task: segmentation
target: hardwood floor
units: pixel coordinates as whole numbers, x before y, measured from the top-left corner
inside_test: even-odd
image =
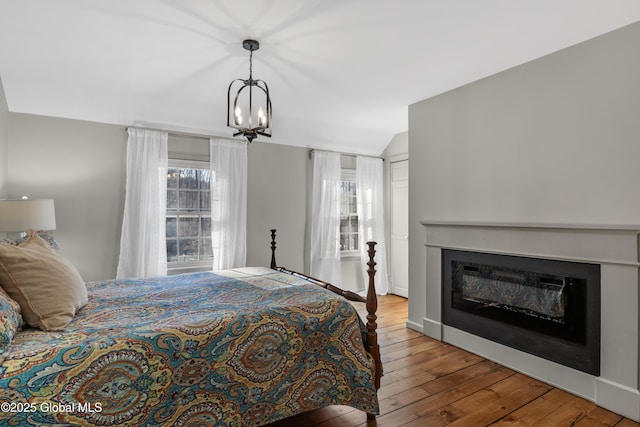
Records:
[[[569,426],[581,427],[594,426],[614,426],[621,427],[640,426],[640,424],[597,406],[593,403],[445,343],[433,340],[405,327],[407,316],[407,299],[391,295],[379,297],[378,321],[379,340],[384,368],[382,384],[378,394],[381,412],[375,420],[368,423],[364,413],[345,406],[334,406],[311,412],[272,424],[271,427],[298,426],[310,427],[315,426],[329,427],[376,426],[386,427],[399,426],[462,426],[466,427],[485,426],[499,427],[546,426],[552,427]],[[366,314],[363,304],[355,303],[359,312]]]

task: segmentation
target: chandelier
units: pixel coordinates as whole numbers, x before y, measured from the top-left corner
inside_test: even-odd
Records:
[[[268,85],[264,81],[252,78],[252,60],[253,52],[259,49],[259,41],[249,39],[242,42],[243,48],[250,51],[249,66],[249,79],[236,79],[231,82],[228,89],[227,126],[238,130],[232,136],[243,135],[250,143],[259,135],[271,138],[271,126],[272,108]]]

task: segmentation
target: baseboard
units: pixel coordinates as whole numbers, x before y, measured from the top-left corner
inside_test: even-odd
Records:
[[[423,324],[422,328],[424,334],[434,339],[442,341],[442,323],[431,319],[425,318],[423,320]]]
[[[407,320],[406,325],[407,328],[417,331],[424,334],[422,325],[418,323]]]
[[[638,422],[640,422],[640,391],[611,381],[603,378],[596,378],[595,382],[596,390],[596,396],[595,403],[598,405]]]

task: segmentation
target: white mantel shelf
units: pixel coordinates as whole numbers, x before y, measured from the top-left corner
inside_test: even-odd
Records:
[[[424,220],[419,222],[424,226],[466,227],[497,228],[554,229],[581,230],[605,230],[634,231],[640,233],[640,224],[624,225],[626,224],[588,224],[566,223],[545,223],[523,222],[482,222],[460,221],[434,220]]]
[[[640,267],[640,256],[638,252],[638,236],[640,232],[640,225],[605,225],[552,223],[466,222],[425,220],[420,222],[427,230],[426,246],[510,255],[510,254],[548,259],[595,263],[617,264]]]
[[[601,406],[640,422],[640,319],[639,314],[640,252],[639,247],[640,225],[491,222],[424,220],[422,224],[426,231],[426,316],[423,321],[422,332],[427,335],[450,343],[593,401]],[[442,249],[451,249],[600,264],[601,273],[601,375],[596,377],[496,343],[443,324],[441,317],[442,291]]]

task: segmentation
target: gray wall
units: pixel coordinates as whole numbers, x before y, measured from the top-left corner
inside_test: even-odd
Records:
[[[409,321],[422,324],[425,303],[429,297],[425,289],[425,232],[419,220],[501,221],[557,223],[640,224],[640,198],[637,193],[640,180],[640,48],[640,22],[632,25],[413,105],[409,107],[410,197]]]
[[[118,256],[125,186],[126,132],[123,126],[25,114],[10,113],[0,105],[0,154],[8,146],[8,154],[0,158],[0,191],[5,187],[9,197],[54,198],[56,206],[57,226],[55,234],[63,253],[78,269],[85,280],[97,280],[115,277]],[[302,272],[308,271],[307,218],[312,163],[308,155],[308,149],[256,141],[249,146],[248,161],[247,265],[270,265],[270,228],[277,228],[277,264]],[[208,144],[206,139],[170,136],[170,148],[171,155],[178,158],[208,160]],[[360,259],[344,260],[344,287],[353,290],[364,289]],[[343,155],[344,167],[355,167],[355,158]],[[3,178],[8,170],[7,185],[3,185]],[[10,158],[9,168],[5,167],[6,158]]]
[[[10,113],[8,185],[10,197],[53,198],[55,202],[57,228],[54,235],[60,244],[62,253],[71,260],[85,280],[95,280],[115,277],[124,199],[124,186],[126,134],[122,126],[15,113]]]
[[[6,198],[8,194],[7,183],[8,153],[8,129],[9,113],[3,86],[1,76],[0,78],[0,199]]]
[[[309,149],[256,141],[249,146],[248,155],[249,175],[248,179],[247,248],[247,265],[269,265],[270,257],[270,228],[277,228],[277,247],[276,256],[278,265],[302,272],[309,272],[308,245],[310,211],[311,185],[313,162],[310,158]],[[343,260],[342,265],[343,280],[340,286],[355,291],[364,289],[361,260],[357,257]],[[355,157],[342,155],[341,162],[342,168],[355,168]]]
[[[308,149],[255,141],[248,146],[248,173],[247,234],[247,265],[257,265],[268,266],[270,261],[270,229],[277,228],[277,247],[276,258],[279,265],[301,272],[304,272],[307,186]]]
[[[63,253],[78,269],[85,280],[97,280],[115,277],[118,256],[125,186],[126,132],[123,126],[15,113],[8,113],[9,128],[8,139],[8,187],[11,198],[26,195],[33,198],[55,198],[57,222],[56,237]],[[258,142],[249,145],[248,211],[247,220],[248,241],[247,256],[248,265],[270,265],[270,228],[278,229],[278,264],[300,271],[304,269],[304,250],[308,160],[306,149]],[[171,151],[179,157],[208,159],[208,144],[200,139],[172,137]]]
[[[306,163],[307,149],[255,141],[248,148],[248,176],[247,191],[248,195],[247,214],[247,265],[259,265],[268,266],[270,261],[270,228],[277,228],[277,264],[299,271],[303,271],[305,227],[306,191]],[[169,135],[169,158],[209,161],[209,139],[200,137],[181,137]]]

